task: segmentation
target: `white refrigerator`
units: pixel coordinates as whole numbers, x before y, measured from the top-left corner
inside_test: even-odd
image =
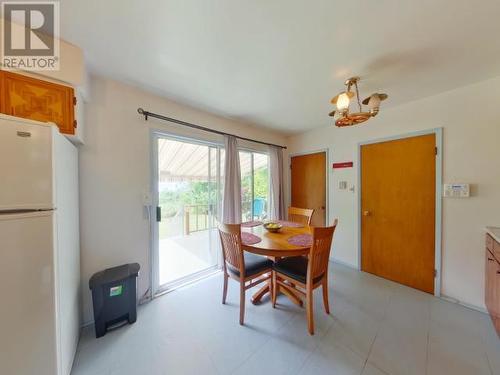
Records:
[[[78,155],[76,147],[60,134],[56,125],[37,122],[4,115],[0,115],[0,367],[1,375],[66,375],[70,373],[79,335],[80,311],[80,264],[78,208]]]

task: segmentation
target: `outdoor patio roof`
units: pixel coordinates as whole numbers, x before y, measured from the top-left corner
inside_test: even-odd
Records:
[[[182,142],[168,139],[160,139],[158,146],[158,159],[160,181],[163,182],[207,180],[209,167],[209,152],[210,154],[210,165],[212,177],[216,175],[216,165],[217,161],[215,148],[199,144]],[[240,151],[240,162],[242,175],[250,173],[251,169],[251,158]],[[254,168],[256,169],[267,166],[267,155],[263,154],[257,154],[254,158]],[[221,166],[224,166],[224,153],[222,150],[221,157]]]

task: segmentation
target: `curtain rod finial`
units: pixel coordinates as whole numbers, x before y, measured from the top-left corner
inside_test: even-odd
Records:
[[[144,109],[139,107],[137,110],[138,113],[142,115],[144,115],[144,118],[147,122],[148,118],[148,114],[149,112],[142,110]]]

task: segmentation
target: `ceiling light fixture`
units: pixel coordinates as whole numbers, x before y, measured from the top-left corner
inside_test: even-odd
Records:
[[[359,77],[352,77],[345,81],[345,85],[347,86],[347,90],[335,96],[331,101],[332,104],[336,105],[336,110],[332,111],[329,116],[334,117],[337,113],[341,115],[336,119],[335,124],[336,126],[341,127],[350,126],[362,123],[375,116],[378,114],[381,101],[387,99],[388,95],[383,93],[375,93],[360,102],[358,85]],[[356,97],[359,110],[359,112],[350,113],[349,107],[354,97]],[[363,111],[361,103],[368,106],[368,111]],[[355,92],[351,91],[354,85]]]

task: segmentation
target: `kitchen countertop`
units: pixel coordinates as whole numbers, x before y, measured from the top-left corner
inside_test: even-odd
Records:
[[[500,243],[500,227],[495,227],[487,226],[485,229],[486,233],[487,233],[492,237],[499,243]]]

